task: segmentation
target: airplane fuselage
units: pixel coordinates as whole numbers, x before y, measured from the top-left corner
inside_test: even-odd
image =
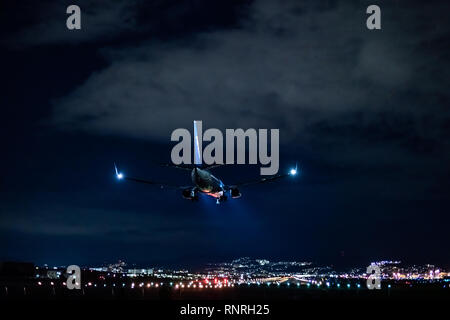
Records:
[[[195,186],[199,191],[207,194],[216,198],[220,198],[225,194],[225,190],[223,182],[210,173],[209,171],[198,168],[194,168],[191,173],[191,177],[192,181]]]

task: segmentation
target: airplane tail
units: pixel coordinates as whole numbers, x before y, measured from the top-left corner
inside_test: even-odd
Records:
[[[202,157],[202,121],[198,120],[194,120],[194,164],[188,164],[190,165],[183,164],[179,165],[169,164],[164,164],[164,166],[171,167],[184,170],[191,170],[195,168],[206,169],[210,169],[224,165],[222,164],[213,164],[209,165],[203,164]]]

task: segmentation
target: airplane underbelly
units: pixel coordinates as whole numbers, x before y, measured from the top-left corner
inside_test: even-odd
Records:
[[[202,192],[210,194],[215,193],[221,192],[222,190],[222,189],[219,184],[215,181],[199,181],[199,183],[197,183],[197,186]]]
[[[223,187],[223,183],[218,179],[209,173],[199,169],[194,171],[192,175],[192,179],[197,189],[202,192],[215,197],[221,197],[224,192]]]

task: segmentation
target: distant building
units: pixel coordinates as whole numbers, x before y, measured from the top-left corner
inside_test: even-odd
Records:
[[[123,261],[119,260],[118,262],[114,264],[110,264],[108,267],[108,271],[114,273],[122,273],[124,272],[124,268],[127,264]]]
[[[260,259],[255,260],[261,265],[265,265],[270,263],[270,262],[269,260],[261,259]]]
[[[149,268],[151,269],[128,269],[127,272],[127,276],[132,277],[153,275],[153,268]]]

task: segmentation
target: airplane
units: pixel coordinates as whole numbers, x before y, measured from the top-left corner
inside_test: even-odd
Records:
[[[222,165],[213,165],[201,167],[197,165],[190,166],[174,165],[165,165],[168,166],[191,171],[191,178],[194,186],[184,186],[174,185],[138,178],[126,176],[121,172],[118,169],[114,162],[115,173],[118,180],[126,180],[135,182],[161,186],[161,188],[165,187],[172,188],[181,189],[183,198],[197,202],[199,193],[205,194],[214,198],[216,198],[216,203],[219,204],[228,199],[227,192],[232,199],[240,198],[242,195],[239,189],[240,187],[255,184],[270,182],[290,176],[294,176],[298,174],[297,164],[294,168],[290,169],[288,173],[276,175],[252,181],[238,183],[231,185],[226,185],[219,179],[212,174],[209,170]]]
[[[144,179],[126,176],[119,170],[114,162],[116,176],[118,180],[126,180],[165,187],[181,189],[183,198],[198,201],[198,194],[202,193],[215,198],[218,205],[219,203],[228,199],[227,192],[233,200],[242,196],[239,187],[254,184],[270,182],[290,176],[295,176],[297,173],[297,165],[286,174],[280,174],[267,177],[257,180],[229,185],[225,184],[211,173],[210,170],[216,167],[222,166],[223,164],[204,165],[199,159],[201,159],[201,143],[199,137],[201,137],[201,121],[194,121],[194,152],[195,164],[179,164],[166,164],[165,166],[191,171],[191,179],[194,186],[184,186],[172,185]]]

